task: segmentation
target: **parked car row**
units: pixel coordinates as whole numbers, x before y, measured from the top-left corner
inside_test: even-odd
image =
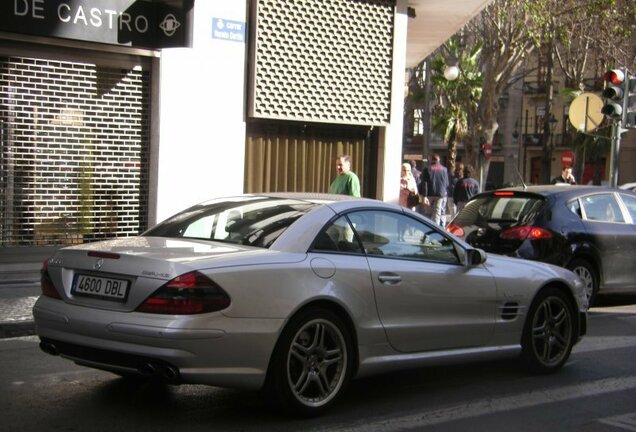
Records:
[[[569,358],[573,345],[585,334],[588,302],[581,278],[561,267],[483,252],[495,244],[479,239],[475,248],[412,210],[379,201],[326,195],[262,194],[218,199],[187,209],[137,237],[72,246],[58,250],[42,268],[42,293],[32,310],[43,350],[83,365],[128,376],[249,389],[264,389],[267,400],[288,411],[308,415],[320,414],[340,397],[351,378],[409,367],[496,358],[520,358],[528,368],[541,373],[558,371]],[[481,218],[493,219],[483,227],[506,226],[508,236],[520,242],[522,224],[543,213],[551,196],[518,191],[504,196],[480,196],[455,221],[474,220],[464,225],[470,242],[473,224],[482,225]],[[583,217],[591,213],[586,198],[557,211],[572,214],[567,223],[575,222],[577,205]],[[625,220],[627,205],[617,194],[612,196]]]
[[[598,293],[636,292],[636,197],[636,193],[630,190],[595,186],[553,185],[510,188],[486,192],[473,197],[449,225],[447,229],[473,246],[494,253],[554,264],[574,271],[584,281],[590,305]]]

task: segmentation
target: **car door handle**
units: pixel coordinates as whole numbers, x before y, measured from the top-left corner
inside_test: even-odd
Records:
[[[402,280],[400,276],[394,273],[389,273],[383,272],[378,275],[378,279],[383,283],[389,285],[394,285],[399,284]]]

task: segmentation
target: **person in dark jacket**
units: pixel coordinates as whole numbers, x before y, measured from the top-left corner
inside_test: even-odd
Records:
[[[454,192],[455,186],[459,180],[463,177],[463,173],[464,165],[462,162],[458,162],[455,166],[453,173],[450,177],[449,182],[448,198],[447,207],[447,221],[451,221],[458,211],[454,199]]]
[[[562,169],[561,175],[556,177],[551,180],[551,184],[565,184],[576,185],[576,181],[572,173],[572,166],[563,166]]]
[[[440,163],[440,158],[438,154],[434,154],[431,159],[431,165],[424,170],[422,175],[422,179],[420,187],[420,193],[423,197],[424,204],[432,206],[432,218],[434,222],[442,226],[445,226],[445,219],[449,182],[449,177],[447,168]]]
[[[454,190],[453,198],[457,208],[457,212],[459,212],[471,198],[479,192],[479,182],[473,178],[473,168],[469,165],[465,165],[463,169],[463,176],[456,184]]]

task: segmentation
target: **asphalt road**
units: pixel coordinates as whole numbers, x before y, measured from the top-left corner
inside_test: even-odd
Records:
[[[591,309],[589,333],[575,349],[568,363],[558,374],[539,376],[526,373],[513,362],[496,362],[420,369],[353,381],[343,400],[326,415],[315,419],[292,419],[281,417],[269,411],[259,394],[204,386],[173,386],[132,383],[110,374],[81,367],[62,359],[46,355],[39,351],[36,336],[0,339],[0,405],[4,408],[0,423],[0,431],[175,431],[331,431],[364,432],[414,430],[449,431],[468,430],[491,431],[636,431],[636,305],[614,306],[607,302],[609,306]]]

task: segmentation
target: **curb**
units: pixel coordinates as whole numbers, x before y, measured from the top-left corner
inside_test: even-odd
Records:
[[[35,335],[35,326],[34,321],[30,321],[10,322],[0,322],[0,339],[11,338]]]

